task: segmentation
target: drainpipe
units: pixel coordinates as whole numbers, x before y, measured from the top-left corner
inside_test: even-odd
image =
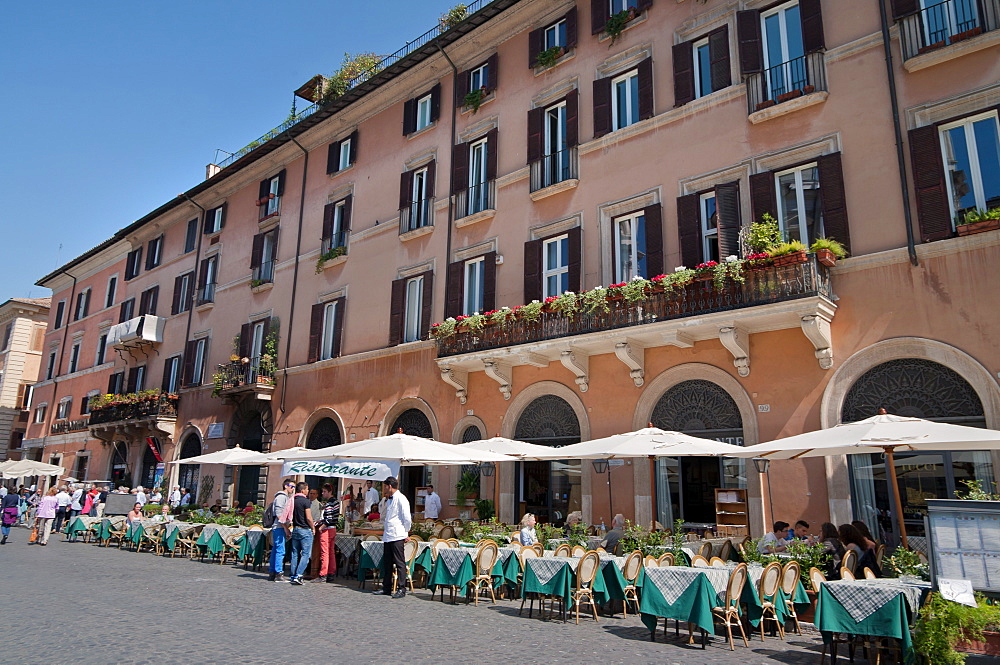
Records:
[[[194,271],[194,282],[193,286],[197,291],[197,280],[200,268],[199,264],[201,255],[202,241],[205,229],[204,225],[205,221],[206,209],[195,201],[185,192],[179,195],[200,209],[197,238],[195,266]],[[192,306],[188,310],[185,338],[185,346],[190,337],[194,308],[194,298],[192,298]]]
[[[299,268],[300,261],[301,243],[304,213],[307,175],[308,171],[309,153],[294,137],[290,137],[291,142],[295,144],[304,154],[304,163],[301,189],[300,204],[293,273],[293,280],[288,325],[286,336],[286,346],[283,378],[279,405],[279,409],[282,414],[286,412],[285,403],[287,388],[287,369],[291,345]]]
[[[880,14],[881,30],[889,89],[900,184],[907,241],[907,249],[912,266],[919,266],[915,245],[912,223],[912,215],[908,187],[908,179],[905,162],[902,131],[899,119],[899,113],[894,69],[893,67],[889,26],[884,0],[878,0]]]
[[[70,318],[76,295],[77,278],[64,270],[62,274],[69,276],[73,281],[70,296],[67,302],[67,306],[64,310],[65,319],[62,323],[64,330],[62,341],[59,350],[56,364],[53,371],[53,388],[51,408],[47,408],[47,423],[43,425],[43,441],[42,448],[44,453],[45,446],[50,434],[52,421],[58,407],[58,390],[59,378],[61,374],[63,354],[65,353],[69,330]]]
[[[445,288],[447,291],[447,268],[450,264],[452,245],[452,234],[454,218],[454,208],[450,202],[451,194],[454,190],[454,170],[451,163],[451,159],[449,156],[449,184],[448,195],[449,199],[448,214],[448,224],[446,236],[445,279]],[[452,151],[456,143],[456,129],[457,107],[456,103],[451,103],[451,141]],[[436,45],[438,49],[453,70],[453,85],[457,87],[457,79],[459,75],[459,71],[451,59],[438,42]]]

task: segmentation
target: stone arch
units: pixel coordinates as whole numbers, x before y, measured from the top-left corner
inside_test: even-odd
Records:
[[[197,498],[198,486],[201,473],[200,465],[171,465],[175,467],[174,476],[171,482],[171,487],[175,485],[185,488],[191,493],[192,497]],[[200,431],[195,427],[189,426],[182,432],[179,445],[174,447],[178,452],[177,459],[183,459],[203,453],[203,443]]]
[[[513,438],[518,421],[523,413],[537,398],[548,395],[554,395],[566,401],[572,408],[579,424],[581,442],[591,439],[591,429],[586,407],[577,392],[560,383],[553,381],[542,381],[530,385],[520,392],[512,401],[505,414],[500,428],[502,437]]]
[[[304,423],[301,429],[297,445],[303,447],[308,447],[307,443],[317,424],[324,419],[332,419],[336,424],[340,433],[340,443],[347,443],[346,431],[346,427],[341,417],[334,409],[327,407],[320,407],[310,414]]]
[[[261,452],[270,452],[270,443],[273,432],[273,420],[270,401],[255,399],[247,399],[239,404],[233,414],[229,434],[227,438],[227,446],[231,448],[242,444],[248,426],[257,424],[254,420],[255,414],[259,414],[259,424],[265,433]]]
[[[397,418],[410,409],[415,409],[421,412],[427,419],[430,425],[433,439],[440,440],[440,428],[436,417],[433,410],[427,402],[420,398],[403,398],[396,402],[386,413],[379,427],[379,436],[384,436],[393,433],[391,429]]]
[[[469,427],[478,427],[483,439],[491,436],[484,421],[477,416],[472,416],[465,416],[458,421],[453,429],[451,441],[454,443],[460,443],[464,442],[464,434]]]
[[[195,425],[188,423],[181,431],[176,440],[180,444],[174,446],[174,459],[183,459],[188,456],[184,454],[185,443],[192,435],[198,443],[199,449],[197,454],[201,454],[205,452],[205,439],[200,429]]]

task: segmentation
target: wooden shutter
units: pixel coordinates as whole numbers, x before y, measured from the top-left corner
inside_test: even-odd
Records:
[[[63,320],[65,313],[65,301],[59,301],[57,304],[55,319],[54,324],[54,328],[56,329],[60,328],[63,324]]]
[[[457,316],[463,314],[464,284],[464,273],[465,265],[464,261],[458,261],[449,264],[447,269],[446,284],[445,318]]]
[[[728,26],[724,25],[709,33],[708,38],[711,83],[713,92],[728,87],[731,83],[731,68],[729,51]]]
[[[286,170],[282,169],[278,174],[278,185],[276,195],[277,197],[283,196],[286,177]]]
[[[492,92],[498,89],[498,77],[499,73],[498,62],[498,54],[496,52],[487,59],[487,92]]]
[[[543,49],[543,37],[545,28],[538,28],[530,32],[528,38],[528,63],[529,69],[533,69],[537,64],[537,57]]]
[[[894,20],[899,20],[907,16],[917,13],[920,9],[920,5],[919,0],[891,0],[892,15]]]
[[[126,393],[132,393],[137,392],[139,367],[134,367],[128,370]]]
[[[576,147],[579,143],[579,93],[575,88],[566,95],[566,143],[568,148]]]
[[[750,74],[761,72],[763,68],[763,56],[760,18],[759,11],[755,10],[737,11],[737,31],[741,72],[744,76]]]
[[[430,121],[434,122],[440,117],[440,102],[441,86],[438,82],[431,90],[431,98]]]
[[[120,375],[118,373],[114,373],[109,376],[107,394],[118,394],[118,381],[117,377]]]
[[[402,334],[403,318],[405,307],[406,278],[394,280],[391,285],[390,313],[389,326],[389,346],[398,345],[402,340]]]
[[[701,243],[700,196],[696,194],[690,194],[677,198],[677,223],[682,265],[692,268],[702,262],[703,256]]]
[[[339,158],[341,142],[339,141],[335,141],[328,146],[327,165],[326,173],[329,175],[339,171]]]
[[[674,86],[675,106],[680,106],[695,99],[694,57],[693,50],[693,44],[690,40],[682,43],[674,45],[672,49],[674,80]]]
[[[85,292],[84,298],[83,309],[83,317],[89,316],[89,309],[92,291],[88,288]]]
[[[408,207],[412,202],[412,187],[413,171],[405,171],[401,173],[400,186],[399,209],[402,210]]]
[[[207,285],[207,281],[209,265],[210,258],[202,260],[199,268],[198,289],[204,289]]]
[[[191,385],[193,381],[193,375],[197,345],[197,340],[186,342],[183,360],[182,383],[185,385]]]
[[[343,199],[344,203],[344,209],[342,219],[342,226],[341,230],[344,237],[344,241],[346,245],[347,236],[351,227],[351,215],[353,203],[353,195],[349,195]]]
[[[145,264],[145,268],[147,271],[152,269],[157,266],[155,266],[154,261],[156,253],[155,252],[155,245],[158,239],[153,239],[148,242],[147,247],[148,249]]]
[[[227,203],[224,202],[221,207],[220,223],[219,225],[220,229],[225,227],[226,218],[227,210]]]
[[[149,296],[147,307],[147,314],[155,316],[157,307],[159,286],[157,285],[148,290]]]
[[[163,393],[169,392],[169,381],[171,365],[175,358],[167,358],[164,362],[162,377],[161,382],[161,389]]]
[[[215,208],[206,211],[203,221],[202,228],[202,234],[206,235],[212,232],[210,219],[212,219]]]
[[[352,165],[356,163],[359,140],[359,130],[355,129],[349,137],[350,141],[349,158],[349,163]]]
[[[311,310],[308,354],[308,358],[307,362],[311,363],[315,362],[319,359],[323,333],[324,315],[324,311],[327,303],[317,303],[312,306]]]
[[[329,238],[332,238],[335,213],[337,205],[336,203],[329,203],[324,206],[321,240]]]
[[[259,186],[259,195],[258,199],[262,200],[269,196],[270,190],[270,178],[260,181]]]
[[[821,5],[821,0],[799,0],[799,6],[803,45],[805,53],[817,52],[825,49]]]
[[[718,218],[718,243],[720,260],[732,255],[739,256],[739,234],[741,226],[739,180],[734,182],[717,185],[715,189],[716,199],[716,207]]]
[[[645,221],[645,237],[647,273],[644,277],[649,278],[662,274],[664,270],[664,259],[662,213],[662,208],[660,204],[648,206],[643,210]]]
[[[149,305],[150,290],[144,291],[140,294],[139,309],[138,314],[141,316],[147,314]]]
[[[569,253],[568,262],[568,274],[569,290],[579,293],[581,291],[582,279],[582,231],[581,227],[576,227],[567,231],[568,239],[568,249]]]
[[[530,163],[540,160],[543,155],[544,116],[545,108],[536,108],[528,111],[528,120],[527,125],[528,129],[527,142],[527,162]]]
[[[637,68],[638,80],[638,107],[640,120],[651,118],[654,114],[654,104],[652,62],[652,58],[646,58],[639,63]]]
[[[489,252],[484,255],[483,286],[483,311],[486,312],[496,309],[496,252]]]
[[[486,174],[487,181],[492,181],[497,177],[498,159],[499,144],[498,139],[498,130],[495,128],[486,133],[487,145],[486,147],[487,151]]]
[[[422,303],[419,336],[420,340],[426,338],[430,328],[432,311],[433,289],[433,271],[426,271],[423,275],[423,282]]]
[[[469,143],[461,143],[453,146],[452,159],[452,194],[456,194],[466,189],[469,183]]]
[[[596,35],[602,33],[608,20],[610,10],[608,0],[591,0],[592,34]]]
[[[252,324],[246,323],[241,326],[238,343],[238,353],[241,358],[250,356],[252,340]]]
[[[540,300],[542,295],[542,257],[543,241],[539,239],[526,242],[524,246],[523,297],[526,304],[534,300]]]
[[[594,133],[594,137],[597,138],[607,134],[611,131],[611,122],[612,118],[611,109],[611,100],[612,92],[611,77],[598,79],[593,82]]]
[[[415,131],[416,115],[416,99],[409,99],[404,102],[403,111],[403,135],[409,135]]]
[[[181,310],[181,306],[182,284],[184,275],[180,275],[175,278],[172,299],[171,310],[171,314],[174,315],[178,314]]]
[[[576,6],[575,5],[563,16],[566,23],[566,41],[565,48],[568,51],[576,46],[578,42],[578,15]]]
[[[250,266],[251,270],[260,267],[262,262],[264,239],[265,234],[261,233],[253,236],[251,258]]]
[[[129,313],[128,308],[129,310],[128,303],[133,300],[126,300],[121,303],[120,308],[119,319],[119,323],[123,323],[129,319],[127,317]]]
[[[923,243],[952,237],[952,223],[940,143],[939,129],[932,125],[911,130],[908,132],[919,224]]]
[[[427,170],[425,183],[426,189],[425,198],[430,199],[434,197],[435,191],[436,160],[432,160],[427,165],[426,170]],[[431,215],[431,223],[433,223],[433,207],[429,211],[429,215]]]
[[[641,11],[646,10],[652,6],[652,0],[637,0],[636,5],[636,10]]]
[[[455,75],[454,94],[456,108],[461,109],[465,106],[465,97],[470,90],[470,71],[464,70]]]
[[[817,163],[823,219],[824,235],[840,242],[850,251],[850,237],[842,163],[842,154],[837,152],[819,157]]]
[[[749,176],[752,212],[751,222],[759,222],[764,214],[768,213],[776,219],[778,215],[774,175],[771,171]]]
[[[333,339],[332,357],[339,357],[341,354],[341,348],[344,324],[344,320],[346,309],[346,299],[342,297],[333,301],[335,304],[335,311]]]

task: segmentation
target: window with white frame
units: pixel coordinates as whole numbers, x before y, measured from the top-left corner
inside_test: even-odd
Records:
[[[58,402],[57,409],[55,416],[57,420],[61,419],[65,419],[69,417],[72,403],[72,397],[64,397]]]
[[[263,234],[260,264],[255,271],[254,279],[264,283],[273,282],[276,255],[277,235],[277,228],[271,231]]]
[[[77,294],[74,316],[74,320],[79,320],[85,318],[89,312],[89,306],[91,293],[91,289],[88,287]]]
[[[413,172],[411,195],[411,213],[409,223],[410,229],[415,229],[429,225],[430,216],[429,203],[427,196],[427,190],[428,170],[426,167]]]
[[[268,184],[268,193],[271,195],[268,200],[266,206],[266,215],[276,214],[280,208],[280,198],[279,194],[280,188],[281,174],[271,177]]]
[[[427,127],[431,124],[432,106],[432,94],[428,94],[418,100],[416,104],[416,116],[415,131],[419,131]]]
[[[109,376],[108,394],[120,394],[124,393],[126,385],[125,382],[125,372],[115,372]]]
[[[191,385],[199,385],[202,383],[207,351],[207,338],[199,338],[194,345],[194,359],[192,365]]]
[[[163,236],[161,235],[149,241],[147,249],[146,269],[149,270],[160,265],[162,258],[162,254]]]
[[[214,298],[218,269],[218,254],[206,258],[202,262],[201,274],[198,295],[198,305],[214,302]]]
[[[265,321],[257,321],[252,324],[251,333],[251,337],[250,354],[252,358],[259,358],[262,354],[266,334],[265,325]]]
[[[135,384],[134,391],[139,392],[145,389],[146,370],[146,366],[139,366],[134,369]]]
[[[798,2],[792,2],[761,12],[764,64],[768,97],[775,100],[779,95],[804,87],[808,83],[803,40]]]
[[[615,282],[625,282],[637,276],[647,277],[646,259],[645,226],[645,216],[643,212],[636,212],[614,219],[615,267]]]
[[[223,227],[223,216],[224,210],[223,206],[218,206],[218,207],[211,209],[206,213],[205,232],[207,234],[212,234],[221,231]],[[275,191],[274,186],[276,179],[272,179],[271,183],[272,191]]]
[[[112,275],[108,281],[106,296],[105,307],[110,307],[115,304],[117,284],[118,280],[117,275]]]
[[[940,137],[946,176],[950,212],[955,223],[962,223],[966,213],[976,210],[987,210],[1000,207],[1000,127],[997,110],[940,126]]]
[[[171,314],[176,314],[188,311],[193,303],[194,279],[195,281],[194,272],[192,271],[179,276],[174,283],[177,290],[175,297],[175,307]]]
[[[469,145],[469,172],[468,205],[467,214],[471,215],[486,210],[489,206],[489,190],[487,182],[487,162],[489,146],[487,140],[483,139]]]
[[[57,304],[55,312],[54,324],[53,325],[54,329],[59,329],[63,324],[63,318],[65,313],[66,305],[66,300],[60,300]]]
[[[325,304],[323,311],[323,322],[319,360],[326,360],[335,357],[335,343],[337,319],[339,315],[338,307],[339,301],[335,300]]]
[[[569,179],[570,175],[569,151],[567,149],[567,106],[565,101],[546,108],[544,117],[543,158],[544,162],[542,187],[549,186]]]
[[[777,202],[779,227],[786,241],[797,240],[808,246],[817,238],[823,237],[823,229],[819,179],[817,165],[813,163],[776,173]]]
[[[173,393],[180,387],[182,366],[181,360],[181,356],[177,355],[169,358],[165,361],[164,370],[163,387],[166,392]]]
[[[350,160],[352,139],[349,137],[340,142],[338,160],[338,170],[343,170],[348,168],[351,164]]]
[[[77,371],[79,367],[80,354],[82,342],[76,340],[71,347],[70,361],[69,366],[69,373],[73,373]]]
[[[420,328],[423,305],[423,293],[424,279],[422,275],[407,280],[405,292],[404,323],[404,331],[403,342],[419,341],[420,337]]]
[[[546,50],[557,47],[565,47],[567,42],[566,23],[565,19],[561,19],[543,30],[543,40],[542,49]]]
[[[91,399],[99,395],[100,391],[95,389],[87,393],[84,399],[83,403],[81,407],[81,415],[89,415],[91,412],[91,407],[90,405]]]
[[[327,252],[338,247],[346,247],[346,236],[345,219],[347,212],[347,200],[343,200],[336,203],[334,206],[330,236],[322,238],[322,245],[321,252],[325,254]]]
[[[47,403],[41,403],[35,408],[34,419],[34,424],[39,424],[44,423],[47,407]]]
[[[711,62],[708,37],[695,42],[692,46],[693,50],[695,93],[695,97],[698,98],[709,94],[713,91],[711,71]]]
[[[638,0],[610,0],[610,14],[613,15],[632,8],[637,8]]]
[[[488,87],[489,77],[489,68],[488,64],[483,64],[469,72],[469,90],[473,91]]]
[[[612,79],[612,132],[624,128],[639,121],[639,79],[637,70],[633,70],[627,73]]]
[[[715,191],[700,195],[700,212],[702,247],[703,262],[719,261],[718,240],[718,218],[717,203]]]
[[[543,241],[542,261],[543,281],[543,298],[559,295],[569,290],[569,238],[567,234]]]
[[[464,275],[464,293],[463,313],[467,316],[477,312],[483,312],[484,291],[485,257],[478,257],[465,262]]]
[[[98,341],[95,357],[95,366],[103,364],[105,360],[106,349],[108,337],[108,333],[106,329],[101,334]]]

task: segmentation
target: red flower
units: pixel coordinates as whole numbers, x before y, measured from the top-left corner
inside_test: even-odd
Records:
[[[456,318],[456,321],[462,321],[469,317],[467,317],[462,315],[460,315],[454,318]]]
[[[544,302],[544,304],[550,304],[556,301],[559,298],[556,296],[551,296],[547,298],[546,298]]]
[[[710,261],[699,264],[694,268],[697,270],[711,269],[719,264],[715,261]]]
[[[661,274],[652,278],[651,281],[661,281],[667,278],[665,274]]]
[[[620,288],[625,286],[627,282],[620,282],[622,283],[618,283],[610,285],[609,288]]]

